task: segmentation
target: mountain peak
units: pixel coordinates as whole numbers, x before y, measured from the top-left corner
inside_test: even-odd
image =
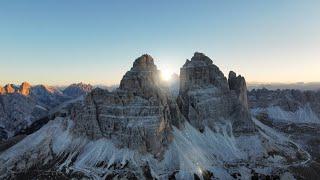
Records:
[[[217,66],[213,64],[211,59],[202,53],[195,53],[190,62],[189,59],[184,66],[180,70],[180,86],[178,100],[178,104],[182,113],[192,125],[196,127],[201,131],[207,126],[214,129],[215,124],[222,119],[231,119],[234,133],[251,132],[255,131],[254,125],[253,125],[248,108],[246,89],[245,81],[243,77],[239,76],[237,77],[235,73],[231,72],[229,76],[229,85],[227,79]],[[210,107],[209,109],[203,110],[204,107]],[[205,119],[201,118],[205,117]]]
[[[191,61],[187,59],[184,65],[183,66],[184,68],[193,67],[200,67],[204,66],[213,65],[213,61],[203,53],[197,52],[195,52],[193,58],[192,56]]]
[[[0,87],[0,94],[4,94],[5,92],[4,88],[1,86]]]
[[[68,86],[71,87],[69,86],[80,87],[87,87],[92,86],[90,84],[86,84],[86,83],[81,82],[79,83],[74,83]]]
[[[145,54],[141,56],[134,61],[132,69],[137,70],[152,70],[156,69],[156,65],[154,64],[154,60],[150,55],[146,54]]]
[[[236,76],[238,75],[233,71],[230,71],[229,74],[228,78],[228,82],[230,90],[231,90],[235,91],[240,101],[248,111],[249,107],[248,109],[247,91],[247,88],[245,78],[240,75]]]
[[[21,94],[26,96],[29,95],[31,86],[28,82],[24,82],[20,85],[20,89],[19,90]]]
[[[6,93],[12,93],[16,92],[15,86],[12,84],[9,84],[5,85],[4,89]]]
[[[202,87],[211,86],[215,86],[224,91],[225,91],[229,90],[227,80],[224,75],[217,66],[213,64],[212,60],[204,54],[202,53],[196,52],[192,58],[191,57],[191,61],[187,60],[186,62],[180,70],[180,91],[182,92],[195,88],[197,89]]]
[[[69,96],[72,97],[76,97],[87,94],[87,93],[91,92],[93,88],[92,85],[83,83],[84,82],[79,82],[81,83],[76,83],[72,84],[65,89],[63,91],[64,94]]]
[[[160,79],[159,72],[155,64],[153,59],[150,55],[144,54],[135,60],[132,67],[129,72],[128,70],[126,73],[123,77],[120,83],[120,89],[123,90],[129,91],[135,94],[145,97],[149,97],[153,94],[155,94],[151,92],[158,91],[160,84]]]
[[[199,52],[195,52],[193,58],[201,58],[208,57],[203,53]]]

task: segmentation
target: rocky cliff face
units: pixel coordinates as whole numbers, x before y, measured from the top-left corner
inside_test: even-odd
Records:
[[[5,92],[4,88],[1,86],[0,87],[0,95],[4,94]]]
[[[136,59],[131,70],[126,73],[121,81],[119,89],[114,92],[108,92],[107,90],[95,89],[86,97],[84,105],[80,107],[75,107],[73,114],[73,118],[76,123],[76,131],[85,134],[93,139],[104,137],[108,137],[118,144],[119,147],[126,147],[136,149],[144,153],[149,152],[156,154],[160,154],[164,151],[164,147],[170,142],[171,136],[172,126],[183,128],[186,119],[202,133],[207,126],[214,130],[217,125],[224,124],[232,122],[232,130],[236,133],[251,133],[255,132],[255,127],[248,111],[246,84],[244,78],[240,76],[236,77],[230,76],[229,83],[217,66],[213,65],[212,60],[200,53],[195,53],[194,57],[184,65],[181,69],[180,91],[178,99],[178,105],[168,94],[168,90],[163,85],[160,79],[159,73],[152,57],[148,55],[144,55]]]
[[[5,93],[13,93],[17,91],[17,88],[12,84],[8,84],[4,86],[4,89]]]
[[[12,84],[6,84],[4,88],[0,87],[0,94],[8,94],[17,93],[21,94],[25,96],[28,96],[30,92],[31,85],[27,82],[23,82],[20,86],[16,86]]]
[[[143,97],[148,98],[159,95],[162,96],[163,94],[161,88],[159,72],[156,66],[155,66],[153,58],[149,55],[142,55],[142,56],[135,60],[133,66],[130,71],[127,72],[122,79],[120,83],[120,89],[125,91],[129,91],[136,95]]]
[[[227,79],[219,69],[218,67],[214,65],[211,59],[201,53],[195,53],[193,57],[184,64],[180,71],[180,91],[178,99],[178,104],[183,115],[187,118],[190,123],[201,131],[203,131],[205,126],[208,126],[214,129],[215,124],[222,123],[227,120],[232,119],[234,127],[234,132],[253,132],[255,129],[248,110],[248,106],[246,96],[246,87],[245,80],[241,76],[235,77],[235,73],[230,73],[229,80],[229,85]]]
[[[23,82],[20,87],[19,91],[22,95],[27,96],[30,94],[30,90],[31,86],[29,83],[25,82]]]
[[[246,109],[247,110],[249,110],[248,105],[247,88],[245,78],[240,75],[238,76],[236,76],[236,73],[232,71],[230,71],[228,79],[229,86],[230,90],[235,91],[239,99],[242,104]]]
[[[170,108],[170,102],[166,93],[161,86],[159,76],[159,72],[154,64],[152,57],[148,55],[143,55],[134,61],[133,67],[126,73],[121,81],[119,89],[114,92],[108,92],[107,90],[97,89],[93,90],[86,98],[84,106],[74,112],[75,115],[74,120],[76,123],[76,131],[81,132],[85,132],[89,137],[96,138],[106,137],[112,139],[118,147],[124,147],[132,149],[136,149],[144,153],[148,152],[160,156],[171,139],[170,130],[171,128],[169,123],[171,115]]]

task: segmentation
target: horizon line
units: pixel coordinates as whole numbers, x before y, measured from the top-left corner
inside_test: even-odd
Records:
[[[120,82],[111,84],[109,83],[93,83],[82,81],[77,81],[70,83],[65,83],[61,84],[57,83],[31,83],[28,81],[22,81],[19,83],[8,83],[0,84],[0,86],[4,87],[5,86],[9,84],[14,84],[12,85],[20,86],[23,82],[27,82],[28,83],[32,86],[43,85],[48,86],[59,87],[68,86],[74,84],[79,84],[81,83],[90,85],[95,86],[116,86],[120,84]],[[302,85],[319,84],[320,86],[320,81],[302,82],[270,82],[252,81],[246,81],[247,85]]]

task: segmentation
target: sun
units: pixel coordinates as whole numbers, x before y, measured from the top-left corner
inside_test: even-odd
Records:
[[[171,79],[173,72],[169,69],[165,68],[161,70],[161,76],[162,80],[167,81],[171,80]]]

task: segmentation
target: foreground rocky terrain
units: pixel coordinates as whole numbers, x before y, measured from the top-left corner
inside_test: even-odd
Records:
[[[268,117],[264,122],[255,109],[259,105],[253,105],[254,101],[249,106],[246,83],[243,77],[231,71],[227,79],[210,58],[201,53],[195,53],[193,57],[185,62],[180,71],[180,88],[177,96],[172,96],[169,89],[161,81],[158,70],[151,55],[143,55],[135,60],[131,69],[123,76],[118,89],[112,92],[97,88],[87,95],[84,99],[80,99],[60,108],[63,113],[56,113],[53,120],[0,154],[0,177],[10,179],[25,177],[40,179],[45,178],[68,179],[72,178],[99,179],[291,179],[295,178],[309,179],[304,173],[297,171],[303,168],[307,171],[315,167],[312,154],[302,146],[284,133],[281,128],[275,128]],[[252,111],[255,117],[251,117],[250,106]],[[249,94],[250,99],[255,95]]]
[[[260,89],[256,90],[249,91],[249,99],[252,115],[264,123],[282,133],[296,142],[304,149],[310,153],[311,159],[310,163],[306,166],[292,167],[292,170],[298,175],[296,176],[302,179],[319,179],[320,175],[320,135],[320,91],[281,90],[275,90]]]

